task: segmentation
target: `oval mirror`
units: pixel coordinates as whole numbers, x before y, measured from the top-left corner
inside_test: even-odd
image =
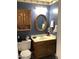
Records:
[[[48,25],[46,16],[41,14],[42,15],[37,16],[35,19],[35,24],[34,22],[35,26],[35,29],[39,31],[45,31],[47,27],[47,25]]]

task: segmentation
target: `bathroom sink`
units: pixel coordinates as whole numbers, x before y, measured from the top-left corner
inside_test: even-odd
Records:
[[[46,35],[48,34],[40,34],[36,35],[32,35],[32,40],[35,42],[45,41],[50,40],[56,40],[56,36],[51,34],[48,36]]]

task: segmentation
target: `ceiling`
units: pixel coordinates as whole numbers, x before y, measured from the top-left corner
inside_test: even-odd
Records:
[[[16,1],[21,2],[32,3],[39,4],[48,5],[52,4],[58,1],[59,0],[18,0]]]

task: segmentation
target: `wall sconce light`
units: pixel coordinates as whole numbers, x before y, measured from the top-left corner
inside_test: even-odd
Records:
[[[53,9],[53,14],[58,14],[58,8],[54,8],[56,9]]]

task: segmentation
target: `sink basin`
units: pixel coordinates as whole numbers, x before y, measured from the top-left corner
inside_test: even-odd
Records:
[[[45,41],[50,40],[56,40],[56,36],[51,34],[48,36],[45,34],[39,34],[37,35],[32,35],[32,40],[35,42]]]

